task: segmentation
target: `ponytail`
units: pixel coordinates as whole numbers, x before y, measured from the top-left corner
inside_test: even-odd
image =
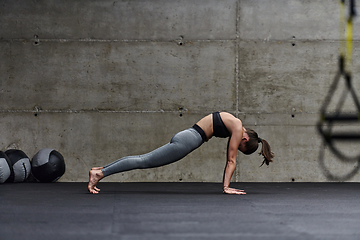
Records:
[[[264,164],[269,165],[270,162],[273,162],[272,159],[274,157],[274,153],[272,152],[269,144],[266,140],[259,138],[257,133],[254,130],[250,129],[246,129],[246,133],[247,133],[249,137],[249,141],[247,141],[245,147],[246,147],[246,151],[243,153],[247,155],[251,154],[256,151],[260,142],[262,145],[262,147],[260,153],[258,154],[264,156],[264,160],[260,166],[260,167]]]
[[[260,153],[258,154],[261,155],[264,157],[264,160],[260,166],[260,167],[265,163],[267,165],[269,165],[270,162],[273,162],[272,159],[274,157],[274,153],[272,152],[269,144],[266,140],[259,138],[259,140],[258,141],[262,143],[262,148]]]

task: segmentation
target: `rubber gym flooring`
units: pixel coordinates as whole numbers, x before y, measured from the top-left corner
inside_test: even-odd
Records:
[[[342,239],[360,239],[360,183],[234,183],[230,186],[245,189],[248,195],[226,195],[221,192],[221,183],[112,183],[100,182],[101,192],[97,195],[87,194],[87,183],[17,183],[0,185],[0,240],[23,239],[39,240],[44,239],[132,239],[266,239]]]

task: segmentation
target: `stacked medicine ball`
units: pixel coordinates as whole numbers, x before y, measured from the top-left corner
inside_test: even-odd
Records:
[[[56,182],[65,172],[65,162],[63,157],[57,150],[45,148],[47,149],[42,149],[35,154],[31,161],[28,157],[23,151],[15,149],[11,149],[4,152],[0,151],[0,183],[5,183],[22,182],[26,181],[30,177],[30,172],[36,180],[40,182]]]

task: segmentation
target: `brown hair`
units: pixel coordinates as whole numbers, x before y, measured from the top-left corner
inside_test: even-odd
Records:
[[[262,148],[260,153],[258,154],[261,155],[264,157],[264,160],[260,166],[261,167],[264,163],[268,166],[270,162],[273,162],[272,159],[274,157],[274,153],[272,152],[269,144],[266,140],[259,138],[257,133],[254,130],[250,129],[246,129],[246,133],[247,133],[249,137],[249,141],[245,143],[246,151],[243,153],[247,155],[251,154],[257,150],[260,142],[262,143]]]

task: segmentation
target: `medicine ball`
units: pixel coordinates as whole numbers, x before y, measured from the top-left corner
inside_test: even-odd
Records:
[[[4,152],[0,151],[0,183],[4,183],[10,176],[11,172],[11,163],[8,157]]]
[[[47,149],[42,149],[34,155],[31,162],[32,168],[32,174],[38,181],[43,182],[56,182],[65,172],[65,162],[63,157],[57,150],[51,149],[45,148]]]
[[[31,170],[31,166],[30,161],[28,157],[23,151],[15,149],[10,149],[5,152],[9,159],[12,167],[11,171],[10,176],[6,182],[23,182],[29,177]]]

